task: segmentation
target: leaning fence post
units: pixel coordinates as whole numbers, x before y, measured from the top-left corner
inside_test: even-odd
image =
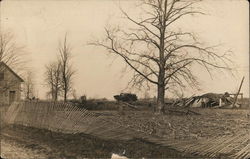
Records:
[[[232,106],[234,109],[235,104],[237,100],[237,98],[239,94],[244,80],[244,76],[243,76],[239,89],[236,95],[235,94],[235,98]]]

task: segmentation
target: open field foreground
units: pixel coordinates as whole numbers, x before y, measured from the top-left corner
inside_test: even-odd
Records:
[[[87,111],[70,105],[52,108],[32,103],[34,104],[26,104],[12,105],[9,109],[5,116],[5,122],[2,127],[3,146],[4,146],[2,154],[10,154],[5,150],[14,145],[14,150],[17,146],[19,151],[28,148],[30,153],[31,157],[35,158],[36,153],[41,154],[40,157],[65,158],[88,158],[99,157],[110,158],[113,153],[121,154],[124,152],[126,157],[133,158],[185,158],[189,157],[202,158],[249,158],[250,153],[249,138],[250,125],[249,120],[249,110],[245,109],[207,109],[197,108],[192,110],[202,115],[189,115],[171,114],[157,116],[148,111],[124,111],[123,115],[115,111]]]
[[[14,126],[10,127],[5,127],[2,132],[2,157],[10,159],[24,159],[31,158],[35,159],[39,158],[46,159],[70,159],[93,158],[111,158],[112,153],[120,154],[125,151],[126,156],[136,158],[140,158],[144,157],[149,158],[184,158],[188,157],[197,158],[201,158],[198,156],[179,152],[169,147],[162,146],[149,142],[138,139],[131,140],[127,141],[117,140],[108,140],[97,138],[93,136],[80,133],[81,134],[65,134],[52,132],[47,130],[28,127],[18,126]]]

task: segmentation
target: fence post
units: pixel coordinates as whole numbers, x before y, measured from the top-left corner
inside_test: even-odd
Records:
[[[243,76],[239,89],[236,95],[235,94],[235,98],[232,106],[234,109],[235,104],[237,100],[237,98],[239,94],[244,80],[244,76]]]

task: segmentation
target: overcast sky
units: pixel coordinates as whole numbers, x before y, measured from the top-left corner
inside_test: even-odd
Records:
[[[37,91],[40,98],[44,98],[47,90],[43,83],[44,66],[56,58],[58,42],[64,35],[67,31],[69,41],[72,47],[74,67],[78,70],[74,80],[74,86],[78,95],[86,94],[87,97],[100,98],[105,97],[111,99],[114,94],[118,94],[121,90],[125,88],[129,78],[129,74],[123,75],[121,72],[124,67],[124,63],[120,60],[109,57],[103,49],[87,45],[92,39],[104,37],[104,27],[108,24],[113,24],[117,23],[121,16],[118,5],[120,5],[131,14],[137,14],[133,7],[134,1],[102,0],[66,0],[62,1],[50,0],[45,1],[35,0],[6,0],[1,3],[1,30],[7,30],[12,32],[16,37],[16,41],[20,44],[25,45],[29,55],[30,61],[29,65],[35,73]],[[235,55],[234,59],[237,65],[238,73],[236,77],[232,77],[228,75],[219,74],[212,79],[202,69],[196,68],[195,70],[201,81],[201,90],[185,93],[185,96],[209,92],[222,93],[226,91],[231,92],[236,92],[242,77],[246,77],[242,90],[245,96],[249,96],[249,38],[249,34],[248,30],[249,20],[248,4],[247,0],[205,0],[200,3],[200,7],[208,14],[204,16],[198,16],[186,19],[180,26],[183,30],[187,29],[195,32],[199,35],[200,39],[210,45],[219,44],[223,44],[221,51],[231,49]],[[143,91],[138,94],[144,94]]]

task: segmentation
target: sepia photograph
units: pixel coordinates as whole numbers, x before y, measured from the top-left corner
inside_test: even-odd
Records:
[[[90,158],[113,159],[127,159],[131,158],[150,159],[250,159],[250,125],[249,42],[249,2],[245,0],[0,0],[0,159],[86,159]]]

